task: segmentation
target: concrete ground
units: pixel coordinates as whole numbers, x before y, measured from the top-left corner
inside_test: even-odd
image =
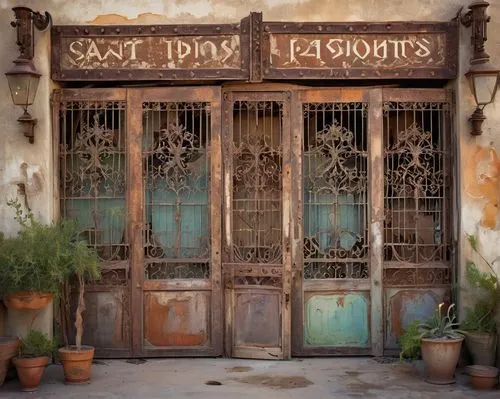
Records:
[[[0,389],[0,398],[18,398],[43,399],[47,398],[70,399],[150,399],[180,398],[207,399],[232,398],[239,399],[254,398],[299,399],[346,398],[403,398],[407,399],[428,398],[443,398],[499,397],[500,390],[484,393],[476,392],[468,385],[466,376],[457,373],[457,384],[446,386],[437,386],[426,383],[421,376],[421,363],[401,364],[397,359],[351,358],[307,358],[288,361],[260,361],[233,359],[150,359],[146,361],[108,360],[99,360],[94,364],[91,384],[72,386],[64,384],[62,366],[53,364],[47,368],[37,393],[21,393],[18,380],[7,381]]]

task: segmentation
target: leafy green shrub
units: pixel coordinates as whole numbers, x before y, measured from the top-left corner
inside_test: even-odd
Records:
[[[489,268],[490,272],[481,272],[473,262],[468,262],[466,272],[467,279],[470,285],[479,290],[476,302],[472,308],[466,309],[466,315],[462,323],[463,330],[467,331],[490,332],[494,332],[496,325],[495,318],[500,302],[500,290],[498,277],[491,263],[487,261],[484,257],[478,250],[477,241],[474,235],[467,235],[467,239],[471,247]]]
[[[421,338],[421,333],[419,327],[420,322],[418,320],[414,320],[408,327],[400,337],[399,341],[401,349],[400,354],[400,360],[407,359],[412,360],[418,358],[420,354]]]
[[[65,220],[44,224],[35,220],[31,212],[23,212],[21,204],[17,201],[8,201],[8,205],[14,208],[16,214],[15,218],[21,227],[17,236],[0,239],[0,295],[5,295],[19,291],[31,291],[59,293],[61,284],[71,276],[78,273],[85,277],[97,278],[99,274],[99,260],[94,250],[87,247],[84,241],[79,240],[77,222],[70,220]]]
[[[21,343],[19,351],[21,357],[31,358],[35,357],[48,356],[52,356],[56,352],[58,344],[53,340],[52,340],[45,334],[37,330],[32,329],[28,333],[25,338],[21,339]]]

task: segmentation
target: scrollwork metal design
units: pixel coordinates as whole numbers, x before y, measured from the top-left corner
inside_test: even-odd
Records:
[[[303,150],[304,230],[304,279],[322,279],[369,278],[367,263],[356,263],[353,259],[363,259],[368,256],[367,221],[367,149],[366,126],[366,103],[304,103],[304,128],[305,132]],[[314,262],[315,259],[329,259],[333,262]]]
[[[282,237],[281,212],[282,168],[281,121],[283,117],[283,108],[281,103],[271,102],[247,102],[239,101],[234,105],[235,117],[232,148],[233,163],[233,254],[235,262],[277,264],[282,262]]]

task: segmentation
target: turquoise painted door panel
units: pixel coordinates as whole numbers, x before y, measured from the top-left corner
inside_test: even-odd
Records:
[[[368,347],[370,343],[369,338],[370,334],[369,327],[369,305],[366,293],[348,293],[350,294],[338,293],[340,294],[314,295],[310,296],[305,305],[304,344],[311,346]]]
[[[163,247],[165,258],[179,258],[204,257],[208,256],[209,236],[208,195],[207,182],[209,177],[205,174],[200,178],[194,179],[186,178],[186,190],[177,193],[170,189],[165,182],[158,184],[146,194],[147,212],[156,245]]]
[[[124,199],[109,199],[102,198],[94,200],[82,199],[69,199],[65,201],[66,213],[66,218],[77,219],[79,227],[82,232],[82,238],[87,240],[90,245],[96,244],[100,245],[119,244],[123,242],[125,230],[125,216],[126,212]]]

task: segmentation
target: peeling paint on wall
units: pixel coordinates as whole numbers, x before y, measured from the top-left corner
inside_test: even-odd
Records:
[[[500,178],[500,161],[496,150],[493,146],[487,147],[476,145],[465,147],[464,152],[464,167],[463,174],[465,191],[469,197],[476,201],[480,201],[484,203],[482,210],[482,218],[480,222],[481,226],[492,229],[497,229],[499,225]]]

